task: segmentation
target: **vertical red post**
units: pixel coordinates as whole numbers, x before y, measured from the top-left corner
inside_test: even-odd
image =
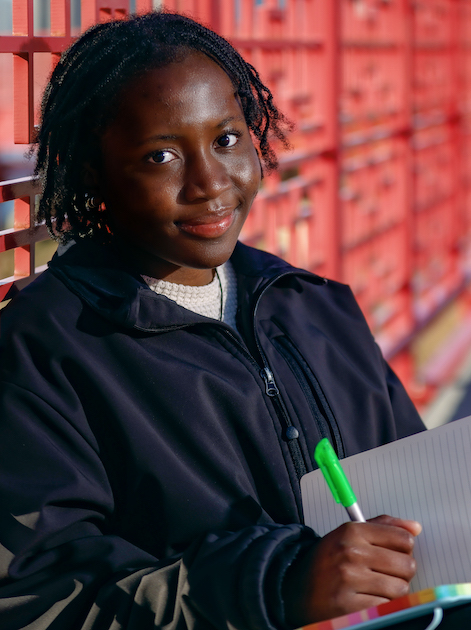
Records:
[[[141,14],[148,12],[152,10],[153,6],[152,0],[136,0],[136,13]]]
[[[30,119],[31,97],[30,66],[30,53],[23,53],[21,54],[14,54],[13,59],[13,77],[14,81],[13,85],[14,91],[14,142],[20,144],[27,144],[30,139],[30,130],[31,126]]]
[[[14,253],[14,274],[15,278],[26,277],[33,273],[30,254],[31,248],[34,244],[15,248]],[[27,197],[14,200],[14,229],[24,229],[30,227],[30,198]]]
[[[14,143],[30,143],[33,126],[33,65],[32,54],[25,45],[25,51],[14,55],[13,75],[14,79]],[[33,37],[33,0],[14,0],[13,5],[13,34],[19,36]]]
[[[70,34],[70,0],[50,0],[51,36],[61,36],[63,37]]]
[[[13,13],[12,18],[13,31],[12,32],[14,36],[28,36],[30,19],[30,4],[32,8],[32,3],[27,0],[15,0],[12,4]]]

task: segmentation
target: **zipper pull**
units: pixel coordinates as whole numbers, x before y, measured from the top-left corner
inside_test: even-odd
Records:
[[[269,368],[266,367],[261,369],[260,374],[265,383],[266,389],[266,394],[271,397],[278,395],[279,391],[276,385],[273,374]]]

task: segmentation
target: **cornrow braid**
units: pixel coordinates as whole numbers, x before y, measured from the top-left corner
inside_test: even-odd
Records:
[[[155,69],[180,60],[191,51],[202,52],[218,63],[231,79],[240,99],[247,125],[256,139],[261,157],[267,171],[273,170],[278,164],[270,142],[270,133],[288,147],[286,131],[292,127],[275,106],[271,92],[263,83],[254,67],[243,59],[229,42],[201,24],[183,15],[165,12],[155,12],[144,15],[131,16],[124,20],[113,21],[91,27],[64,53],[52,74],[44,94],[41,107],[41,124],[36,136],[36,162],[35,175],[43,184],[37,219],[45,221],[52,236],[61,241],[87,236],[105,241],[109,239],[106,211],[102,208],[87,207],[86,165],[98,170],[100,165],[100,137],[117,112],[119,94],[129,81],[151,69]]]

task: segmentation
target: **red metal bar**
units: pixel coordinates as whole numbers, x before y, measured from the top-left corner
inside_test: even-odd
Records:
[[[28,53],[15,54],[13,59],[14,87],[14,143],[27,144],[30,140],[31,121],[30,112],[32,110],[31,101],[31,92],[30,87],[32,83],[30,79],[30,56]]]
[[[30,26],[32,23],[32,3],[27,0],[15,0],[12,5],[13,13],[12,17],[13,29],[13,36],[27,36],[31,31]]]
[[[70,0],[50,0],[51,4],[50,6],[51,14],[51,36],[56,37],[70,37],[71,24],[70,5]]]

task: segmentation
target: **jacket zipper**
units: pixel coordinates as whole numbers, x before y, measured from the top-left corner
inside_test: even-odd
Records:
[[[232,341],[236,343],[244,355],[257,370],[265,385],[265,393],[271,400],[277,417],[280,422],[282,429],[282,436],[288,447],[298,480],[307,472],[306,464],[298,442],[299,432],[293,425],[290,418],[272,372],[256,338],[257,346],[263,368],[254,358],[232,333],[230,329],[223,324],[225,333]]]
[[[278,275],[270,280],[266,285],[262,287],[255,301],[252,320],[254,337],[260,360],[259,364],[254,358],[231,332],[229,327],[227,327],[221,322],[227,335],[239,346],[243,353],[258,370],[260,375],[264,382],[266,395],[270,397],[273,403],[274,409],[282,427],[282,432],[283,438],[287,443],[288,447],[298,479],[299,480],[307,471],[306,463],[299,444],[299,432],[293,425],[286,408],[265,355],[260,344],[258,334],[256,328],[256,314],[261,297],[272,284],[285,276],[298,274],[298,272],[290,271]],[[187,328],[186,324],[177,326],[170,328],[173,330],[180,328]],[[145,329],[135,326],[139,330]]]
[[[341,435],[337,422],[319,383],[317,378],[298,350],[287,337],[282,337],[274,340],[274,345],[288,364],[300,386],[310,407],[321,437],[327,437],[333,445],[339,458],[345,457],[345,452]]]
[[[293,272],[288,272],[279,275],[275,278],[272,278],[266,285],[262,287],[255,301],[252,320],[253,324],[253,333],[256,346],[260,359],[262,367],[260,370],[260,374],[265,383],[266,394],[271,398],[276,412],[282,427],[283,438],[287,443],[296,472],[299,480],[308,470],[306,464],[299,442],[299,432],[292,423],[280,392],[276,384],[273,372],[270,368],[266,357],[261,346],[256,326],[256,317],[259,304],[263,295],[273,283],[277,281],[282,277],[296,274]]]
[[[298,480],[307,472],[306,464],[298,440],[299,436],[299,432],[293,425],[286,409],[285,405],[275,381],[274,376],[268,366],[266,366],[260,370],[260,374],[265,383],[266,393],[272,400],[276,413],[282,426],[283,439],[287,442],[288,447],[297,474]]]
[[[274,396],[279,395],[279,391],[275,382],[273,374],[268,367],[265,367],[260,370],[260,374],[262,378],[265,382],[266,390],[266,394],[270,397]]]

